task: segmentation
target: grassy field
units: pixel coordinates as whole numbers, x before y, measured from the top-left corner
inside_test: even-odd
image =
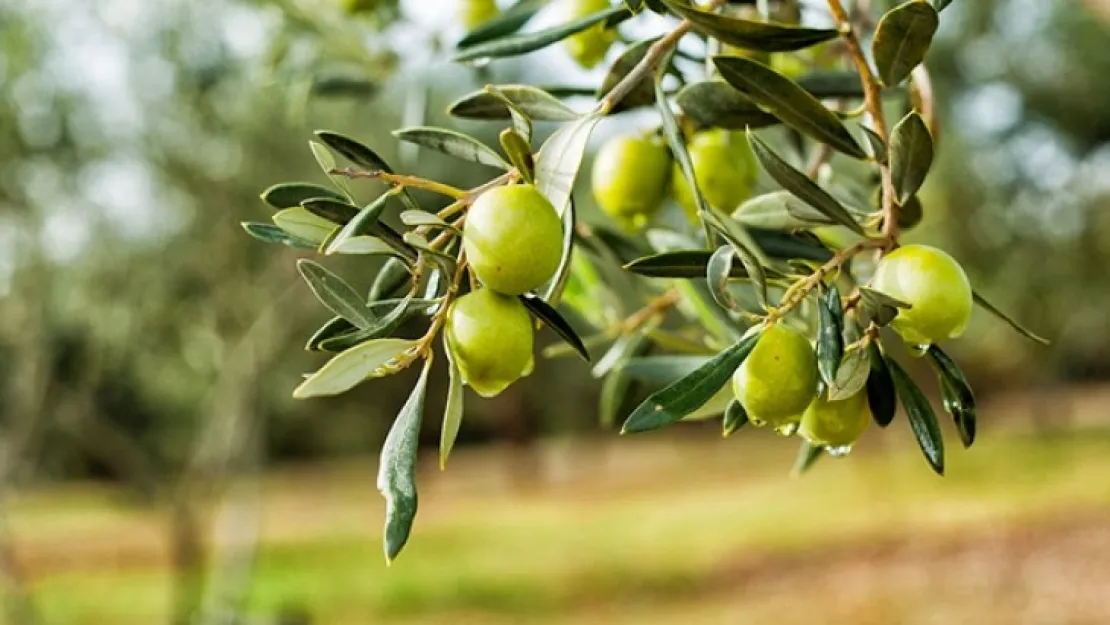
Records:
[[[250,613],[263,617],[294,608],[321,624],[682,623],[1110,623],[1110,485],[1110,433],[1039,436],[988,431],[972,451],[949,449],[948,477],[935,478],[904,434],[874,436],[848,460],[824,459],[801,480],[788,476],[796,445],[759,431],[724,441],[708,436],[650,436],[607,443],[552,441],[529,453],[497,448],[460,451],[444,474],[428,463],[421,477],[421,511],[410,546],[392,567],[385,567],[380,549],[381,501],[375,490],[373,461],[286,470],[267,476],[263,484],[261,542],[247,596]],[[164,519],[109,490],[85,485],[24,494],[10,510],[14,535],[46,623],[136,625],[166,622],[169,597]]]

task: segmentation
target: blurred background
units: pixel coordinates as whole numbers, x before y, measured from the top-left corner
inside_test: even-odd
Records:
[[[294,402],[289,391],[321,359],[302,350],[304,339],[330,315],[312,299],[293,267],[297,252],[251,241],[238,222],[269,219],[258,192],[279,180],[324,180],[305,145],[315,128],[356,136],[399,168],[466,187],[480,184],[487,170],[400,149],[388,131],[407,124],[452,125],[492,141],[498,126],[455,123],[443,113],[448,102],[489,82],[595,86],[605,70],[579,71],[558,47],[477,70],[448,63],[449,49],[461,34],[446,0],[402,2],[398,16],[348,18],[333,0],[5,0],[0,3],[0,464],[0,622],[13,624],[308,623],[1110,623],[1110,430],[1110,327],[1110,3],[1103,0],[958,0],[946,11],[931,60],[944,130],[938,170],[924,193],[926,220],[909,238],[946,247],[967,267],[974,283],[997,304],[1054,341],[1048,349],[1026,341],[987,315],[977,314],[964,339],[951,345],[981,396],[981,442],[965,453],[951,440],[947,478],[932,476],[902,419],[887,431],[872,430],[848,460],[824,460],[802,480],[788,475],[797,445],[760,431],[722,440],[716,422],[623,440],[597,424],[598,384],[581,363],[565,359],[538,362],[537,373],[490,402],[469,395],[459,450],[443,474],[433,460],[442,392],[430,391],[419,516],[406,553],[387,569],[380,551],[382,503],[374,485],[378,448],[412,381],[410,375],[374,382],[335,399]],[[629,113],[603,123],[595,140],[652,120]],[[370,283],[366,265],[332,263],[357,286]]]

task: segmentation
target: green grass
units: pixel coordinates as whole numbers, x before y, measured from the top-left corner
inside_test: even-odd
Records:
[[[1110,506],[1110,436],[1090,434],[1042,439],[990,432],[971,452],[950,448],[948,478],[931,475],[917,449],[900,443],[888,454],[867,450],[846,460],[822,459],[812,473],[798,480],[787,475],[794,448],[763,433],[744,433],[736,440],[681,440],[656,436],[621,441],[602,450],[588,444],[567,446],[566,474],[528,490],[505,487],[512,470],[501,453],[461,453],[443,475],[430,469],[422,476],[421,511],[409,546],[391,568],[384,565],[380,545],[381,504],[373,485],[374,467],[363,464],[275,475],[267,484],[262,545],[249,594],[250,612],[262,615],[294,605],[315,614],[320,623],[520,622],[616,622],[611,606],[623,605],[642,622],[666,622],[667,608],[702,594],[736,564],[765,558],[786,558],[875,541],[908,542],[986,532],[999,523],[1036,523],[1053,516],[1097,512]],[[35,588],[50,624],[163,623],[168,603],[166,575],[155,552],[146,563],[135,546],[117,563],[108,547],[92,557],[36,574]],[[29,550],[64,541],[130,541],[139,529],[157,537],[157,517],[102,506],[69,492],[56,498],[49,493],[26,499],[13,512],[15,529]],[[113,517],[121,530],[112,534]]]

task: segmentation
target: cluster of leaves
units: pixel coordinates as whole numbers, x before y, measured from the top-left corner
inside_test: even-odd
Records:
[[[913,80],[948,2],[906,1],[881,17],[871,38],[870,59],[862,51],[859,24],[841,22],[839,30],[798,25],[794,2],[775,3],[784,18],[776,22],[739,1],[722,10],[698,8],[683,0],[628,1],[539,31],[525,29],[544,2],[523,0],[460,40],[454,59],[474,63],[527,54],[599,26],[611,30],[647,10],[673,17],[674,31],[628,45],[615,59],[597,92],[597,106],[582,114],[563,101],[563,90],[521,85],[490,86],[456,100],[448,110],[454,117],[505,123],[498,149],[447,128],[417,127],[395,131],[397,139],[496,169],[489,183],[467,191],[394,171],[373,150],[342,134],[320,131],[310,147],[333,187],[298,182],[274,185],[261,198],[277,210],[271,223],[245,223],[248,233],[262,240],[327,255],[377,255],[387,257],[365,295],[313,260],[301,259],[298,267],[315,296],[335,315],[308,340],[307,349],[335,354],[296,388],[297,398],[338,394],[365,380],[395,373],[422,359],[422,374],[388,435],[382,454],[379,487],[388,502],[385,543],[387,560],[398,554],[408,537],[416,509],[415,457],[433,348],[450,304],[470,284],[460,235],[467,208],[481,193],[498,185],[531,182],[548,198],[564,222],[563,254],[559,268],[547,286],[520,297],[530,312],[564,339],[548,353],[577,353],[589,361],[588,347],[604,347],[591,372],[604,380],[599,411],[603,422],[612,424],[642,387],[658,387],[624,421],[624,433],[648,431],[682,420],[722,416],[726,436],[748,422],[742,406],[722,389],[753,348],[767,322],[789,322],[814,327],[823,396],[836,400],[865,391],[874,421],[884,428],[893,421],[899,399],[929,465],[943,473],[944,445],[936,415],[925,395],[885,347],[898,337],[883,330],[908,304],[869,288],[855,276],[864,254],[897,247],[898,225],[913,226],[905,217],[921,210],[916,196],[931,166],[934,148],[928,120],[911,106],[921,98]],[[658,226],[637,234],[579,220],[572,195],[592,130],[606,116],[641,107],[655,107],[666,143],[696,199],[698,222],[686,228]],[[709,205],[701,194],[686,146],[688,135],[705,127],[743,130],[774,189],[752,198],[731,215]],[[976,400],[964,374],[940,346],[924,349],[938,374],[945,404],[966,447],[976,434]],[[457,364],[452,362],[439,456],[445,463],[463,416],[463,389]],[[830,63],[803,56],[813,71],[794,78],[772,68],[771,55],[804,55],[819,45],[832,51]],[[708,45],[727,44],[743,53],[705,57],[676,48],[688,32]],[[418,339],[394,336],[403,321],[427,317],[429,330]],[[389,188],[365,203],[354,186],[361,178],[385,181]],[[434,192],[451,200],[445,208],[433,211],[420,204],[411,189]],[[907,110],[889,132],[883,121],[884,99]],[[797,468],[807,469],[823,450],[803,442]],[[835,227],[853,235],[842,246],[814,234]],[[975,301],[1031,338],[1036,338],[977,295]],[[536,124],[559,124],[538,149]],[[382,219],[396,203],[402,228]],[[810,172],[794,165],[808,156]]]

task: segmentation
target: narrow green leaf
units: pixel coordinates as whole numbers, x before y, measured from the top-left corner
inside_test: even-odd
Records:
[[[357,331],[356,327],[342,317],[336,316],[331,319],[318,329],[307,341],[305,347],[305,351],[321,351],[320,345],[323,341],[336,336],[353,331]]]
[[[858,99],[864,98],[864,91],[859,75],[853,70],[819,70],[805,73],[796,79],[797,84],[819,100],[835,98]]]
[[[527,140],[520,133],[513,129],[507,128],[500,133],[499,138],[502,149],[524,180],[528,183],[535,183],[535,165],[531,148]]]
[[[971,386],[963,372],[955,361],[936,345],[932,345],[927,352],[931,359],[941,384],[944,408],[953,418],[964,447],[968,448],[975,442],[977,414],[976,401]]]
[[[826,384],[831,385],[837,381],[837,375],[844,353],[843,334],[843,326],[844,322],[842,305],[839,291],[835,285],[829,285],[824,294],[819,300],[818,307],[818,322],[816,352],[819,372]]]
[[[698,31],[732,45],[746,49],[767,52],[782,52],[800,50],[836,38],[839,33],[833,29],[815,29],[763,21],[755,21],[711,13],[700,10],[687,3],[676,0],[662,0],[663,4],[677,15],[690,21]]]
[[[889,160],[889,156],[887,147],[883,139],[874,131],[866,126],[860,125],[861,128],[868,143],[873,157],[877,163],[886,165]]]
[[[368,294],[367,300],[371,303],[381,300],[390,296],[407,284],[411,275],[408,265],[402,260],[394,258],[386,261],[375,277]]]
[[[336,355],[317,371],[302,382],[293,392],[293,397],[299,399],[335,395],[345,392],[365,380],[383,376],[392,372],[386,367],[397,358],[416,345],[416,341],[396,338],[382,338],[357,345]]]
[[[863,228],[835,198],[819,186],[804,173],[796,169],[779,156],[761,139],[749,130],[747,134],[755,155],[763,167],[774,180],[785,189],[810,205],[835,222],[845,226],[859,234],[864,234]]]
[[[801,200],[788,191],[783,190],[762,194],[751,198],[740,205],[732,214],[732,218],[747,227],[772,230],[791,231],[815,226],[830,225],[834,223],[830,218]]]
[[[922,62],[932,42],[933,37],[939,25],[938,10],[926,2],[918,0],[914,0],[902,4],[887,12],[879,21],[872,43],[872,52],[880,79],[885,86],[892,87],[897,85],[907,78],[914,68]]]
[[[590,358],[587,348],[569,323],[552,307],[541,298],[531,293],[518,296],[526,308],[537,318],[553,330],[581,356],[585,361],[589,362]]]
[[[439,452],[439,462],[441,470],[445,469],[448,458],[457,438],[464,412],[464,393],[462,376],[449,342],[444,334],[443,347],[444,351],[447,356],[449,368],[448,389],[441,429]]]
[[[318,246],[312,242],[292,235],[286,232],[281,228],[273,224],[253,222],[241,222],[241,225],[246,232],[254,238],[267,243],[286,245],[293,248],[315,250]]]
[[[863,391],[870,377],[870,357],[867,349],[852,349],[847,352],[842,359],[838,368],[835,380],[828,385],[828,400],[833,401],[838,401],[850,398]]]
[[[658,37],[640,41],[627,47],[608,70],[607,74],[595,94],[595,98],[600,100],[628,74],[632,71],[645,56]],[[635,88],[612,109],[612,113],[653,104],[656,98],[654,86],[650,76],[645,75]]]
[[[353,218],[349,220],[330,242],[324,253],[331,254],[336,253],[338,249],[346,240],[362,235],[383,234],[383,229],[379,227],[379,219],[393,194],[387,193],[379,197],[359,211]]]
[[[543,299],[554,307],[558,304],[565,289],[570,276],[574,252],[574,240],[576,228],[577,210],[572,196],[568,204],[568,209],[562,214],[563,226],[563,238],[560,262],[553,277],[543,292]]]
[[[779,118],[762,110],[755,102],[727,83],[720,80],[709,80],[690,84],[682,88],[675,97],[676,103],[693,125],[698,128],[721,128],[737,130],[748,128],[759,128],[780,124]]]
[[[300,206],[303,201],[315,198],[327,197],[346,202],[346,197],[334,189],[311,183],[295,182],[275,184],[265,190],[260,196],[263,201],[274,208],[282,209]]]
[[[690,156],[685,143],[685,139],[663,88],[663,72],[657,71],[654,83],[656,98],[656,107],[660,114],[663,129],[666,140],[694,199],[698,215],[708,214],[710,207],[706,201],[698,183]],[[661,68],[671,61],[668,55]],[[709,235],[707,231],[707,244],[711,246],[712,242],[708,240]]]
[[[329,178],[334,185],[342,190],[347,198],[353,198],[352,192],[349,186],[347,179],[342,175],[330,173],[338,167],[334,157],[326,145],[313,141],[309,141],[309,146],[317,162],[321,169]]]
[[[701,249],[659,253],[637,259],[625,265],[624,269],[633,273],[649,277],[664,278],[702,278],[706,276],[709,262],[714,252],[708,250]],[[730,277],[735,278],[747,277],[747,273],[742,265],[733,265],[731,269]]]
[[[330,310],[337,315],[341,316],[357,327],[365,329],[374,324],[374,317],[369,313],[360,296],[341,278],[319,264],[307,259],[299,259],[296,267],[316,297]]]
[[[411,227],[426,226],[438,228],[452,228],[449,224],[435,214],[424,211],[405,210],[399,216],[402,222],[406,225]]]
[[[885,359],[877,342],[871,341],[868,347],[870,373],[867,379],[866,387],[868,399],[868,404],[874,420],[880,427],[887,427],[894,419],[897,406],[897,397],[894,383]]]
[[[465,160],[505,170],[511,169],[511,165],[503,160],[494,150],[475,138],[465,134],[448,129],[432,127],[412,127],[393,131],[393,135],[400,140],[412,143]]]
[[[722,426],[724,437],[728,437],[749,422],[749,418],[742,404],[738,400],[734,399],[728,405],[724,414]]]
[[[383,316],[379,317],[367,328],[357,328],[351,331],[325,339],[318,344],[321,350],[335,352],[341,352],[364,342],[389,336],[401,325],[410,309],[411,297],[408,297],[398,303]]]
[[[339,228],[335,224],[317,216],[300,207],[280,210],[271,217],[277,226],[294,237],[318,245],[330,236],[333,230]]]
[[[469,94],[452,103],[448,108],[448,113],[453,116],[467,119],[488,120],[513,119],[513,110],[507,105],[506,100],[532,119],[537,121],[566,122],[577,120],[580,115],[544,90],[528,85],[498,85],[495,93],[488,89]]]
[[[484,62],[492,59],[523,55],[546,47],[576,33],[586,30],[595,25],[621,15],[632,15],[627,7],[618,5],[554,27],[531,33],[511,35],[461,48],[452,59],[456,62]]]
[[[797,233],[793,234],[752,228],[749,231],[756,244],[764,253],[772,258],[785,260],[796,259],[810,260],[822,263],[832,258],[833,253],[816,237],[808,233]],[[768,268],[769,276],[771,270]]]
[[[897,202],[901,205],[909,201],[920,189],[931,167],[934,156],[933,139],[922,117],[914,110],[893,127],[891,138],[890,161],[892,180],[897,193]]]
[[[507,96],[500,91],[495,85],[486,85],[485,91],[496,97],[503,102],[510,115],[513,122],[513,128],[518,135],[523,139],[523,143],[528,146],[527,152],[531,159],[531,143],[533,132],[533,126],[530,117]],[[527,170],[531,173],[531,167]],[[504,140],[502,144],[504,148]]]
[[[379,171],[387,173],[395,173],[385,160],[367,146],[349,137],[333,131],[317,130],[314,134],[324,143],[353,163],[370,171]],[[401,200],[408,209],[420,209],[418,204],[407,189],[402,189],[400,193]]]
[[[974,302],[995,316],[1009,325],[1018,333],[1027,338],[1042,345],[1049,345],[1050,341],[1032,332],[1024,327],[1011,317],[996,307],[977,292],[973,291],[973,296]]]
[[[520,0],[500,14],[467,33],[457,44],[457,48],[461,50],[488,41],[501,38],[519,31],[543,6],[546,0]]]
[[[728,83],[792,128],[843,153],[858,159],[864,159],[868,156],[847,130],[837,116],[797,84],[761,63],[737,56],[714,56],[713,61],[722,76]]]
[[[378,489],[386,501],[386,511],[383,543],[387,563],[391,563],[401,551],[408,540],[418,507],[418,498],[416,480],[416,468],[420,429],[423,415],[428,376],[432,361],[428,359],[414,388],[392,425],[382,448],[377,484]]]
[[[636,350],[640,348],[644,341],[646,333],[641,330],[620,335],[597,361],[591,371],[592,378],[603,378],[616,368],[624,365]]]
[[[626,419],[621,434],[649,431],[674,423],[703,405],[727,384],[736,369],[750,353],[759,337],[759,333],[752,333],[715,356],[695,371],[651,395]]]
[[[397,255],[398,253],[396,249],[381,239],[376,237],[364,235],[349,238],[334,246],[330,246],[334,253],[346,255]]]
[[[796,476],[800,476],[809,471],[820,457],[823,455],[824,449],[822,446],[815,446],[803,440],[800,445],[792,471],[792,475]]]
[[[313,214],[338,225],[345,225],[358,214],[359,209],[347,200],[339,200],[328,197],[317,197],[301,201],[301,207]]]
[[[952,0],[933,0],[933,4],[938,12],[942,11],[946,8],[951,4]]]
[[[745,309],[729,289],[729,284],[735,251],[731,246],[726,245],[719,248],[712,254],[707,265],[706,277],[711,294],[718,305],[727,310],[741,312]]]
[[[711,209],[702,215],[703,221],[717,231],[730,245],[740,259],[746,272],[761,306],[764,310],[768,307],[767,283],[766,285],[767,273],[760,260],[745,242],[745,237],[750,241],[750,236],[740,224],[727,215],[721,215],[715,209]]]
[[[895,360],[887,358],[886,363],[896,390],[918,443],[929,464],[938,475],[944,475],[944,447],[942,433],[936,416],[927,398],[917,385]]]
[[[569,203],[588,142],[593,129],[603,116],[595,113],[578,119],[563,126],[549,137],[542,147],[536,161],[536,187],[552,204],[561,217]]]

